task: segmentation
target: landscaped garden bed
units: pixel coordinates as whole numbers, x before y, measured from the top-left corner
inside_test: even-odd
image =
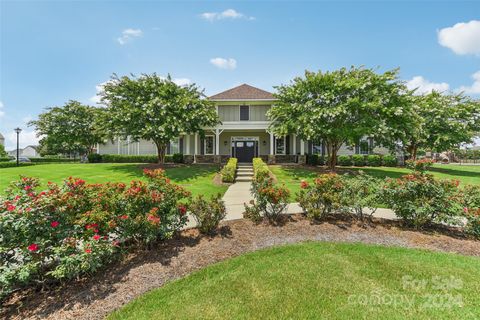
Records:
[[[421,248],[439,252],[448,252],[480,257],[480,241],[468,240],[453,230],[444,228],[442,232],[431,229],[420,232],[404,228],[394,222],[376,222],[367,226],[360,226],[350,220],[330,218],[320,223],[313,223],[300,215],[294,215],[280,227],[265,223],[255,224],[245,219],[221,223],[220,233],[217,237],[201,236],[196,229],[183,231],[176,237],[148,250],[132,252],[125,261],[116,263],[90,279],[83,279],[39,292],[28,290],[19,293],[5,302],[2,316],[17,319],[39,317],[49,319],[75,318],[80,319],[100,319],[142,294],[211,264],[248,252],[279,245],[307,241],[357,242],[395,247],[390,249],[357,245],[311,244],[303,247],[283,248],[242,258],[215,267],[167,288],[165,293],[174,291],[170,299],[161,292],[146,296],[117,316],[151,317],[166,318],[201,317],[222,318],[246,315],[239,301],[246,301],[259,315],[270,312],[279,316],[293,317],[288,308],[297,302],[301,309],[293,309],[302,314],[320,313],[324,308],[330,313],[332,304],[321,299],[316,288],[311,300],[303,299],[302,283],[328,285],[329,297],[345,310],[345,317],[356,312],[397,312],[394,314],[407,316],[412,312],[418,319],[447,314],[456,318],[480,312],[475,296],[480,289],[476,280],[480,275],[480,260],[454,255],[439,255],[422,251],[405,251],[396,247]],[[447,280],[451,276],[462,281],[463,287],[452,294],[462,294],[464,303],[463,308],[420,310],[416,307],[412,310],[401,307],[394,309],[389,306],[372,310],[367,306],[344,304],[347,294],[371,294],[375,286],[359,287],[356,281],[371,281],[387,293],[404,293],[401,282],[404,276],[430,281],[433,274]],[[258,291],[262,298],[251,300],[252,289]],[[284,296],[292,294],[287,305],[275,301],[285,301]],[[429,290],[420,292],[426,294],[439,292]],[[292,278],[299,284],[292,287]],[[267,267],[273,265],[282,266],[274,269]],[[251,276],[243,276],[242,269]]]

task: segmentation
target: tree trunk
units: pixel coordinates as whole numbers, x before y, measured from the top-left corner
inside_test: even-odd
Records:
[[[165,162],[165,158],[166,144],[161,142],[155,142],[155,143],[157,147],[158,163],[160,164],[164,164]]]
[[[408,152],[411,158],[411,160],[416,160],[417,156],[418,145],[414,144],[416,143],[411,143],[407,148],[407,152]]]
[[[337,160],[338,144],[335,142],[330,141],[326,141],[327,146],[328,164],[329,167],[331,171],[335,171],[336,169]]]

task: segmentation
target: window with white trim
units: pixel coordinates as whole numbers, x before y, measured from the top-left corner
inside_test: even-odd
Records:
[[[322,142],[314,142],[312,145],[312,154],[322,154]]]
[[[285,137],[281,137],[283,138],[276,138],[275,143],[275,154],[283,155],[286,154],[286,142]]]
[[[214,145],[215,137],[212,135],[208,136],[205,136],[204,143],[204,154],[207,155],[213,155],[214,153]]]
[[[170,141],[170,154],[180,153],[180,147],[179,138]]]
[[[361,139],[358,145],[358,153],[364,155],[368,155],[370,152],[370,143],[368,139]]]

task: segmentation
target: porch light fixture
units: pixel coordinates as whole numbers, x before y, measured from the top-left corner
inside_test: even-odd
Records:
[[[266,146],[266,142],[267,141],[263,140],[263,146]]]
[[[224,146],[227,146],[227,142],[228,143],[225,139],[224,144]]]

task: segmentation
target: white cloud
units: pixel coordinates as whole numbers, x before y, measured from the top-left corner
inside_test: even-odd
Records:
[[[179,86],[186,86],[190,84],[191,84],[191,80],[187,78],[175,78],[171,80],[173,81],[173,82]]]
[[[0,101],[0,118],[2,118],[5,114],[6,113],[2,110],[4,107],[4,106],[3,102]]]
[[[40,138],[36,137],[36,132],[33,130],[24,129],[19,135],[19,144],[20,148],[23,148],[29,145],[38,145]],[[17,136],[15,132],[12,129],[12,131],[6,134],[6,149],[8,150],[12,149],[16,149],[16,140]]]
[[[140,37],[143,35],[143,31],[140,29],[133,29],[129,28],[122,31],[122,36],[118,38],[117,39],[117,40],[121,46],[133,40],[133,38]]]
[[[444,28],[438,31],[438,42],[443,46],[451,49],[457,54],[462,55],[471,54],[480,55],[480,21],[476,20],[471,21],[466,23],[458,23],[451,27]]]
[[[255,18],[251,16],[247,16],[233,9],[228,9],[222,12],[206,12],[201,14],[200,17],[206,20],[211,21],[226,19],[241,19],[254,20]]]
[[[433,91],[441,92],[448,91],[450,87],[448,83],[443,82],[441,83],[437,83],[431,82],[421,76],[416,76],[411,79],[406,84],[409,90],[417,89],[415,94],[420,94],[429,93]]]
[[[101,103],[101,100],[100,95],[103,91],[104,85],[108,83],[110,80],[101,83],[95,86],[96,90],[96,95],[92,96],[89,100],[94,103],[97,104]]]
[[[214,58],[210,59],[210,63],[217,67],[221,69],[226,69],[231,70],[235,69],[237,65],[237,61],[235,59],[231,58],[226,59],[224,58],[216,57],[218,58]]]
[[[458,91],[462,91],[466,93],[467,94],[480,94],[480,70],[476,72],[470,77],[473,79],[473,84],[470,86],[461,86],[458,90]]]

